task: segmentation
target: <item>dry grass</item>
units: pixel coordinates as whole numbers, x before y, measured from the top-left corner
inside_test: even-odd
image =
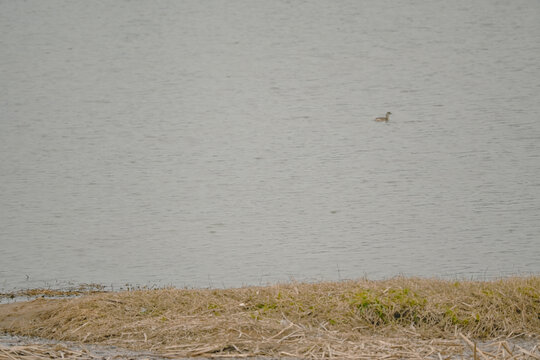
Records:
[[[356,346],[356,354],[333,352],[331,346],[327,347],[328,352],[313,358],[362,359],[460,359],[466,358],[479,359],[522,360],[540,358],[540,351],[536,345],[530,350],[506,341],[498,341],[478,346],[467,338],[463,337],[466,344],[470,345],[469,351],[463,355],[461,343],[441,339],[416,342],[411,339],[378,339],[370,337],[360,346]],[[0,345],[0,360],[30,360],[53,359],[80,360],[111,359],[123,359],[138,360],[177,358],[179,354],[172,352],[158,357],[152,354],[115,352],[111,351],[105,354],[101,351],[98,353],[85,347],[66,346],[65,344],[31,344],[27,345],[6,346]],[[210,358],[242,358],[261,359],[261,357],[254,358],[247,354],[204,354]],[[282,353],[281,355],[293,355]]]
[[[37,336],[54,339],[117,345],[135,350],[149,350],[167,357],[194,356],[288,356],[304,358],[444,358],[462,353],[468,339],[496,339],[497,349],[474,351],[481,358],[527,358],[540,358],[536,348],[511,351],[500,339],[516,336],[540,336],[540,277],[506,279],[492,282],[452,281],[400,278],[382,281],[356,281],[308,284],[296,283],[270,286],[220,290],[191,290],[167,289],[98,294],[67,300],[49,300],[46,307],[28,321],[19,321],[12,315],[9,323],[0,315],[0,329],[14,334]],[[24,313],[25,309],[23,303],[17,311]]]
[[[91,360],[100,358],[87,350],[74,350],[62,345],[39,345],[18,346],[6,346],[0,345],[0,359],[23,360],[52,359],[70,359]]]

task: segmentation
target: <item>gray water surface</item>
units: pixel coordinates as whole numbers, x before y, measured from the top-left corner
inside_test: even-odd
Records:
[[[291,280],[332,280],[360,277],[379,278],[399,275],[489,278],[540,271],[540,2],[535,0],[501,1],[296,1],[30,1],[0,1],[0,288],[22,288],[60,281],[189,286],[234,286]],[[389,124],[372,121],[388,111],[393,113]]]

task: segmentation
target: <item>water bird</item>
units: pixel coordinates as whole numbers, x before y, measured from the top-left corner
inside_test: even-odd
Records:
[[[387,112],[385,117],[379,117],[375,118],[375,121],[380,122],[388,122],[389,120],[389,115],[393,114],[391,112]]]

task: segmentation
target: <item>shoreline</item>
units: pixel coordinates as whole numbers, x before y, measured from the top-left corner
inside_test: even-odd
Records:
[[[368,336],[364,338],[363,351],[352,356],[339,356],[330,352],[322,358],[338,359],[430,359],[441,360],[443,353],[446,360],[489,358],[505,360],[516,359],[536,359],[540,355],[538,340],[526,340],[513,338],[490,341],[477,341],[473,342],[467,338],[460,340],[431,339],[428,343],[420,344],[418,339],[402,337],[400,338]],[[0,334],[0,359],[35,360],[46,358],[54,359],[79,360],[115,359],[138,360],[165,360],[169,359],[188,360],[194,357],[179,357],[174,354],[166,354],[162,355],[148,351],[135,351],[111,345],[89,344],[67,341],[57,341],[37,338]],[[283,356],[260,356],[220,354],[207,354],[207,356],[196,356],[197,359],[206,360],[223,358],[241,360],[296,360],[306,358],[320,358],[322,357],[301,357]],[[444,352],[445,346],[453,350]],[[425,353],[426,348],[431,348],[431,352]]]
[[[228,357],[351,358],[452,358],[471,354],[475,347],[478,354],[492,354],[491,358],[504,358],[512,353],[515,358],[540,358],[540,275],[487,281],[451,281],[434,279],[402,278],[373,281],[366,280],[312,283],[292,283],[229,289],[180,289],[170,288],[113,292],[94,291],[71,298],[34,300],[0,305],[0,333],[88,344],[115,346],[138,352],[150,352],[156,356],[177,358],[190,357]]]

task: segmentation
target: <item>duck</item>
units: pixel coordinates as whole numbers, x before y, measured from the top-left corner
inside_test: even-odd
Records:
[[[391,112],[387,112],[385,117],[379,117],[375,118],[375,121],[380,122],[387,122],[389,121],[389,117],[392,113]]]

